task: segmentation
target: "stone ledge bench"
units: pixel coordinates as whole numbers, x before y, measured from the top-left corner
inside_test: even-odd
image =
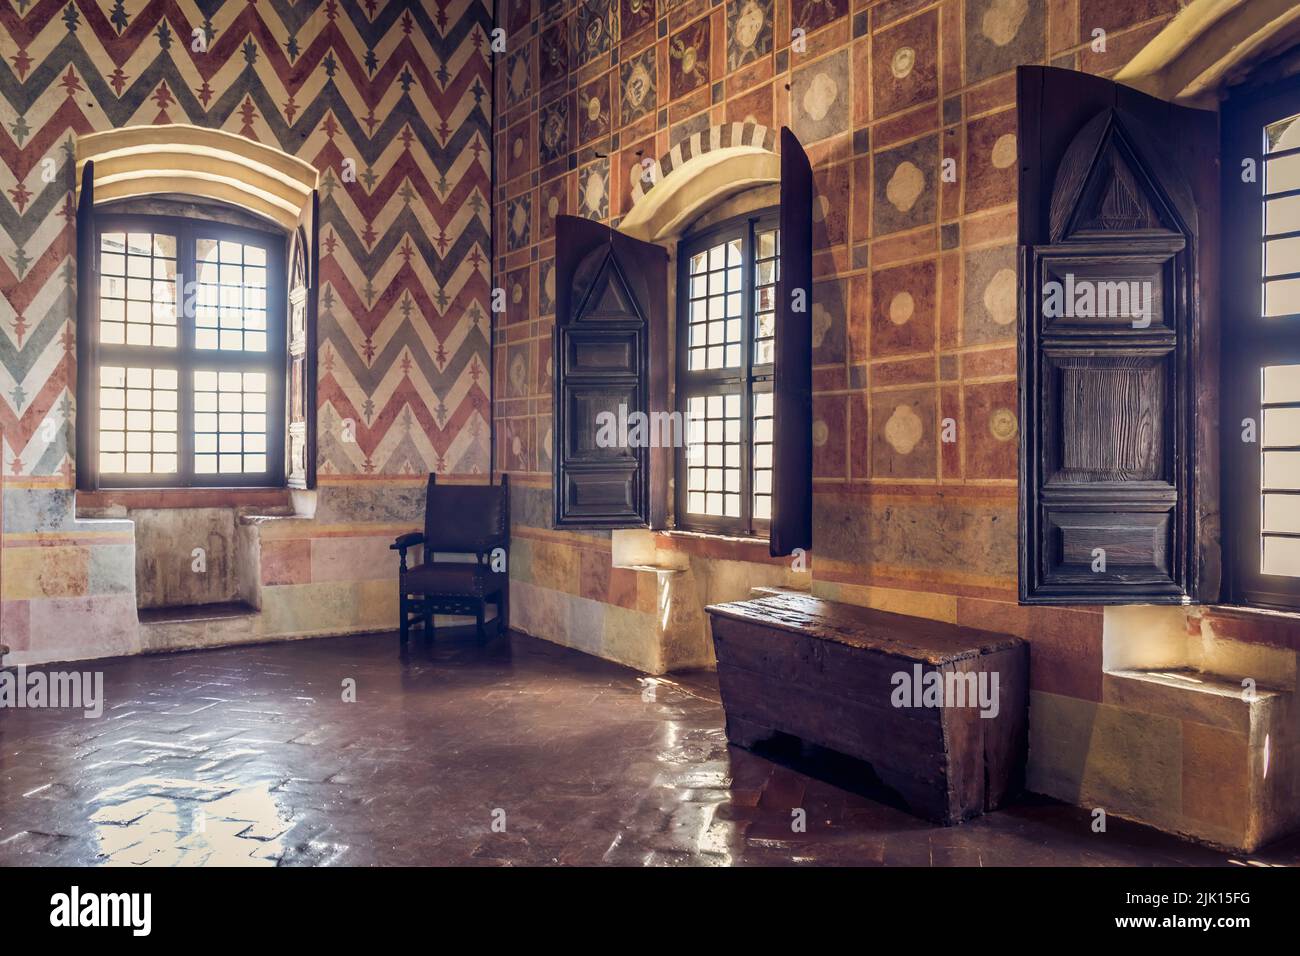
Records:
[[[1022,788],[1027,754],[1028,645],[1012,636],[819,599],[805,594],[787,593],[708,607],[729,742],[748,748],[780,732],[869,763],[880,781],[897,793],[913,813],[948,826],[1000,806]]]

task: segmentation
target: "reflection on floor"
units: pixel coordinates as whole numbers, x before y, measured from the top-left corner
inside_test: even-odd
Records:
[[[442,633],[431,648],[416,640],[404,659],[391,635],[294,642],[100,662],[108,704],[100,720],[67,710],[0,710],[0,864],[627,864],[878,864],[907,865],[1290,864],[1300,861],[1300,839],[1275,846],[1248,860],[1185,843],[1115,819],[1098,835],[1087,812],[1036,798],[956,828],[936,828],[865,795],[801,773],[809,758],[790,754],[780,763],[726,745],[714,678],[708,674],[658,680],[517,634],[479,647],[470,635]],[[818,770],[851,787],[861,768],[820,761]],[[806,832],[792,830],[795,809],[806,810]]]

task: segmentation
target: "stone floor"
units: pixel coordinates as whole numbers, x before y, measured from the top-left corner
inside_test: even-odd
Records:
[[[1246,858],[1185,843],[1113,818],[1106,834],[1094,834],[1084,811],[1036,798],[953,829],[936,828],[854,790],[860,767],[789,753],[779,763],[725,744],[715,680],[707,673],[663,681],[519,635],[478,645],[467,635],[441,635],[431,648],[416,641],[404,660],[393,636],[365,636],[121,659],[87,666],[103,668],[107,704],[102,719],[56,710],[0,710],[0,864],[311,865],[334,864],[867,864],[916,865],[1293,864],[1300,860],[1300,839]],[[806,810],[807,832],[792,832],[792,809]],[[808,776],[797,766],[827,774],[843,786]],[[343,698],[355,681],[355,703]]]

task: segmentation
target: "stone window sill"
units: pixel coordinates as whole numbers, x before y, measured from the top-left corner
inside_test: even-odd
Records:
[[[102,489],[94,492],[76,492],[76,505],[78,513],[102,513],[111,510],[226,508],[292,509],[292,501],[289,489],[280,487],[264,488],[237,487],[229,488]]]
[[[1243,684],[1235,677],[1187,668],[1155,668],[1135,670],[1124,669],[1105,672],[1107,677],[1158,686],[1166,691],[1202,695],[1232,702],[1240,701],[1250,705],[1254,700],[1243,695]],[[1286,692],[1272,687],[1259,686],[1255,688],[1256,699],[1270,699],[1281,695]]]
[[[1239,605],[1215,604],[1203,606],[1203,610],[1219,616],[1225,616],[1239,618],[1245,620],[1256,620],[1270,622],[1295,622],[1300,623],[1300,611],[1294,611]]]
[[[768,535],[743,535],[732,533],[699,531],[680,529],[665,529],[654,532],[658,535],[670,538],[678,538],[686,540],[700,540],[725,542],[748,545],[769,543],[770,539]]]

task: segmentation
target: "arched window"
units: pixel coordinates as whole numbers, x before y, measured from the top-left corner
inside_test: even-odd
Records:
[[[78,489],[180,487],[311,487],[314,480],[314,313],[316,294],[317,172],[312,166],[260,143],[227,132],[183,125],[120,128],[81,137],[76,145],[80,175],[77,210],[77,485]]]
[[[94,275],[90,296],[90,331],[98,345],[95,363],[78,373],[92,377],[93,456],[101,487],[236,486],[276,487],[284,483],[286,328],[286,238],[282,232],[221,222],[212,213],[201,218],[182,216],[182,204],[154,204],[174,214],[117,212],[111,204],[95,214]]]
[[[559,215],[556,228],[555,424],[554,523],[560,528],[668,528],[671,497],[673,528],[767,536],[773,557],[811,546],[812,441],[811,437],[812,175],[807,156],[790,130],[781,130],[779,156],[771,151],[768,130],[733,123],[678,145],[633,189],[639,200],[616,230],[583,218]],[[766,188],[771,188],[761,207],[747,202]],[[678,260],[675,281],[667,264],[672,255]],[[669,380],[677,399],[669,411]]]

